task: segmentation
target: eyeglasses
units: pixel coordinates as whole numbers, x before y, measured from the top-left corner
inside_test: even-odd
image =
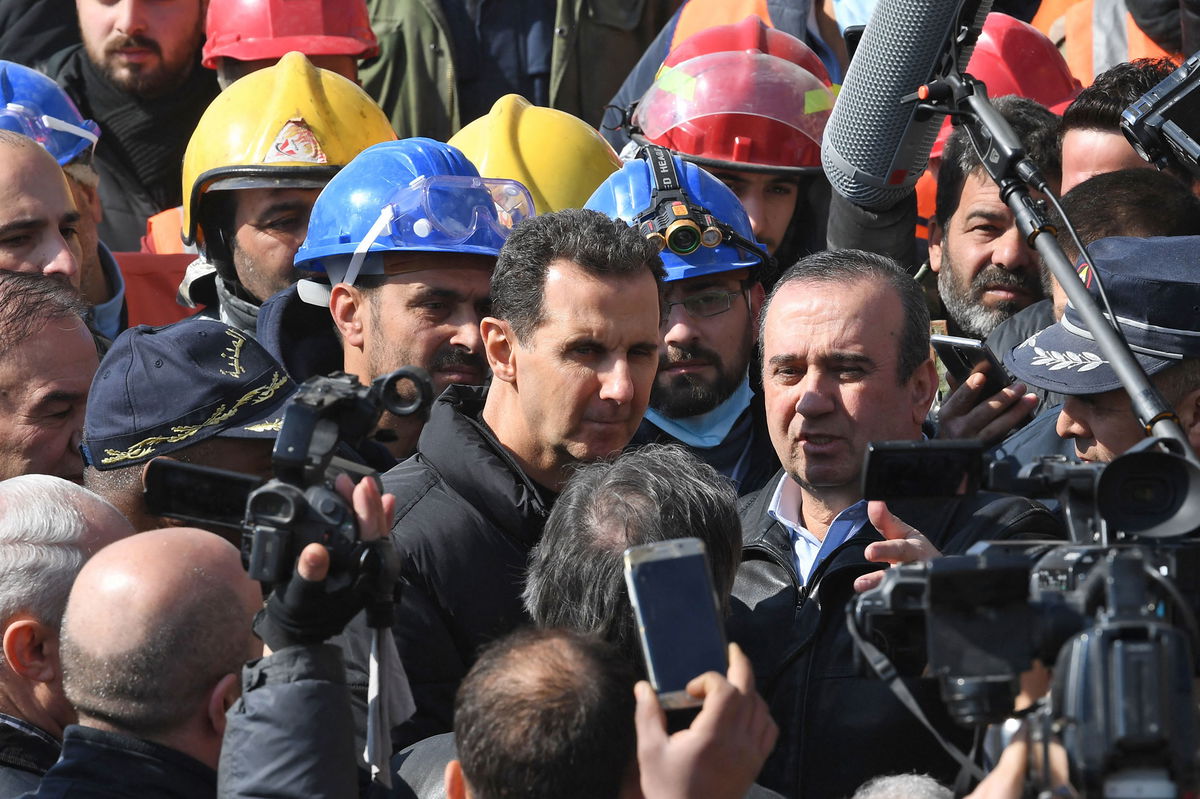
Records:
[[[687,313],[694,318],[703,318],[717,316],[729,310],[732,304],[732,298],[738,296],[743,292],[735,291],[710,290],[689,296],[684,300],[666,303],[665,311],[666,317],[670,316],[673,307],[682,305]]]

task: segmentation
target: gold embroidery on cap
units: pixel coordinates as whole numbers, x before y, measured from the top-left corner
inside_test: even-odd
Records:
[[[233,417],[243,406],[259,404],[272,398],[278,390],[288,384],[288,378],[276,371],[268,384],[251,389],[227,409],[224,404],[218,406],[206,420],[198,424],[171,427],[173,435],[165,436],[160,435],[147,437],[123,451],[110,449],[105,450],[105,457],[99,461],[103,466],[142,458],[154,454],[159,445],[166,443],[178,443],[194,436],[203,429],[223,423]]]
[[[220,357],[226,360],[229,369],[218,370],[219,372],[233,378],[237,378],[244,374],[245,370],[240,363],[240,354],[245,342],[245,338],[237,332],[227,328],[226,333],[234,341],[223,350]]]

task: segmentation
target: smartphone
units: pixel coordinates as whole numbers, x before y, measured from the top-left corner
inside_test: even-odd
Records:
[[[663,707],[669,709],[695,707],[702,703],[684,690],[693,678],[709,671],[725,674],[728,668],[724,631],[705,547],[699,538],[682,538],[632,547],[624,552],[626,583],[636,620],[649,679]]]
[[[213,525],[241,532],[248,495],[265,482],[261,478],[232,471],[177,461],[169,458],[159,457],[148,462],[143,472],[144,497],[150,513],[207,527]]]
[[[983,443],[977,440],[949,440],[945,441],[880,441],[868,442],[863,473],[863,497],[868,500],[886,500],[916,497],[947,497],[973,493],[979,489],[983,467]]]
[[[935,334],[931,336],[931,343],[948,372],[961,385],[973,372],[982,371],[988,377],[981,395],[985,398],[991,397],[1009,385],[1012,381],[1007,371],[999,360],[984,342],[976,339]]]

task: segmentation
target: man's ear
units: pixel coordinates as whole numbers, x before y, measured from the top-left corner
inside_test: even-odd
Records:
[[[935,218],[931,217],[928,221],[928,252],[929,264],[932,271],[936,273],[940,271],[942,261],[945,231]]]
[[[208,697],[207,709],[209,724],[214,733],[219,736],[223,736],[226,725],[226,714],[229,709],[239,697],[241,692],[239,675],[230,673],[223,676],[214,687]]]
[[[4,629],[2,641],[4,659],[12,671],[27,679],[47,683],[55,681],[61,674],[57,633],[28,615],[20,615],[11,620]]]
[[[933,402],[938,385],[937,373],[932,358],[927,358],[923,363],[919,365],[910,378],[908,383],[912,404],[914,422],[919,426],[923,423]]]
[[[78,183],[79,190],[85,197],[93,220],[96,224],[100,224],[103,220],[103,212],[101,202],[98,191],[98,186],[89,186],[82,183]]]
[[[491,370],[495,378],[511,384],[515,383],[517,375],[515,352],[518,345],[515,335],[508,322],[490,316],[482,319],[480,323],[480,332],[483,339],[485,353]]]
[[[338,283],[331,288],[330,313],[343,341],[351,347],[362,349],[366,338],[365,327],[367,297],[356,287],[343,283]]]
[[[461,763],[457,758],[447,763],[444,772],[444,789],[447,799],[469,799],[470,795],[462,770]]]

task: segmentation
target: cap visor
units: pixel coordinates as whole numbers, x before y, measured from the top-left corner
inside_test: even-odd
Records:
[[[1031,337],[1003,356],[1004,364],[1015,377],[1039,388],[1066,395],[1083,395],[1100,393],[1123,387],[1121,382],[1095,341],[1070,332],[1058,322]],[[1152,375],[1180,362],[1135,352],[1134,356],[1147,375]]]

